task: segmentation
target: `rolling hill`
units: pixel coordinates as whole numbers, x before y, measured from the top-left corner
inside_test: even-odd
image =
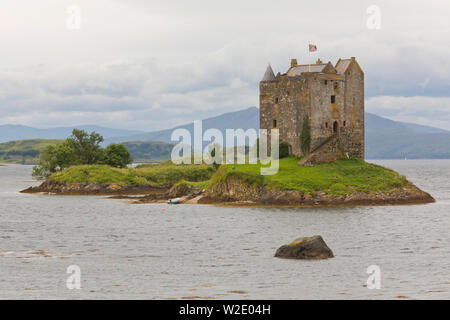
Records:
[[[366,113],[366,159],[450,159],[450,131],[423,125],[393,121],[370,113]],[[124,143],[130,151],[134,159],[145,160],[162,160],[170,158],[171,149],[173,145],[171,139],[171,135],[174,129],[185,128],[193,134],[193,123],[169,129],[147,133],[119,130],[99,127],[85,126],[77,127],[90,131],[102,133],[101,128],[106,132],[104,145],[112,143]],[[225,138],[225,128],[235,129],[240,128],[245,130],[252,128],[259,129],[259,108],[251,107],[240,111],[227,113],[203,120],[203,131],[212,128],[220,129]],[[37,133],[27,126],[23,133],[20,126],[14,126],[18,134],[13,136],[13,130],[9,129],[9,135],[14,141],[17,136],[24,136]],[[65,138],[70,135],[72,128],[66,128],[60,132],[57,138]],[[42,131],[49,130],[56,136],[55,129],[33,129]],[[113,136],[117,131],[123,135]],[[2,129],[8,126],[0,126],[0,134]],[[0,142],[6,138],[1,136]]]
[[[234,112],[225,113],[215,117],[204,119],[202,122],[203,132],[211,128],[219,129],[225,138],[225,130],[228,129],[241,128],[245,130],[252,128],[259,129],[259,109],[255,107],[251,107],[246,109]],[[105,139],[106,144],[130,141],[157,141],[169,143],[174,143],[171,140],[172,131],[180,128],[189,130],[193,137],[193,123],[188,124],[164,130],[127,136]],[[254,140],[249,143],[253,144]]]
[[[36,163],[39,158],[40,152],[46,147],[63,141],[61,140],[29,139],[31,140],[25,140],[13,141],[4,143],[0,143],[0,162],[7,163],[11,163],[32,164]]]
[[[30,139],[65,139],[72,133],[73,128],[82,129],[89,132],[94,131],[102,135],[105,139],[113,137],[131,135],[141,133],[141,131],[116,129],[92,125],[83,125],[71,127],[65,127],[41,129],[27,126],[6,124],[7,125],[0,125],[0,143],[3,142]]]
[[[405,157],[409,159],[450,159],[450,131],[423,125],[393,121],[370,113],[366,113],[365,118],[366,133],[365,137],[366,141],[366,158],[371,159],[404,159]],[[259,128],[259,108],[252,107],[241,111],[228,113],[212,118],[203,120],[203,131],[210,128],[216,128],[221,130],[225,138],[225,128],[241,128],[245,130],[251,128]],[[193,123],[171,129],[124,137],[106,139],[105,143],[115,143],[129,140],[136,141],[158,141],[170,143],[171,134],[174,129],[181,128],[188,129],[193,136]]]

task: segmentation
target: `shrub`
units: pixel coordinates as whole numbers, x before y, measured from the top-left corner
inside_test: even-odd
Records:
[[[304,116],[303,121],[302,131],[300,136],[301,148],[303,155],[308,155],[310,152],[311,137],[310,128],[309,118],[308,116]]]
[[[108,165],[119,168],[124,168],[128,166],[128,165],[132,163],[132,159],[130,153],[126,147],[122,144],[112,144],[105,148],[104,153],[104,158],[103,162]]]
[[[284,141],[280,141],[279,146],[279,159],[285,158],[289,156],[289,145],[288,143]]]

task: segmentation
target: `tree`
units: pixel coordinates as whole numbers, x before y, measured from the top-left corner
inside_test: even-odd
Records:
[[[62,143],[46,147],[41,153],[38,163],[33,169],[32,177],[39,178],[46,178],[57,171],[63,170],[73,165],[106,164],[111,166],[123,168],[132,162],[131,156],[127,148],[122,144],[113,144],[104,149],[100,145],[104,138],[99,134],[93,132],[89,134],[82,130],[74,129],[71,136]]]
[[[91,132],[89,135],[85,130],[74,129],[71,136],[66,140],[69,147],[73,149],[78,159],[79,164],[95,164],[101,162],[103,157],[103,153],[102,149],[100,145],[104,140],[102,136],[95,132]]]
[[[220,166],[220,165],[223,161],[223,150],[221,145],[217,143],[215,143],[213,144],[208,146],[208,154],[209,158],[213,161],[213,167],[217,170]],[[217,153],[217,158],[216,156]]]
[[[67,141],[56,145],[52,145],[48,146],[41,151],[40,157],[37,165],[33,169],[32,176],[39,179],[45,178],[55,172],[59,170],[63,170],[71,165],[80,164],[78,162],[79,160],[75,152],[69,145]]]
[[[108,165],[115,167],[124,168],[128,166],[128,165],[132,163],[132,159],[130,153],[126,147],[122,144],[112,144],[104,149],[103,162]]]
[[[310,125],[309,118],[308,116],[304,116],[302,130],[300,138],[301,145],[301,149],[304,156],[308,155],[310,153],[311,135],[310,131],[311,131]]]

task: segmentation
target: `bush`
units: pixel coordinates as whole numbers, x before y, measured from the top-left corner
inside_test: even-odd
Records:
[[[310,152],[311,137],[310,130],[309,116],[304,116],[303,121],[302,131],[300,136],[301,148],[303,155],[307,156]]]
[[[289,145],[288,143],[284,141],[280,141],[279,146],[279,159],[285,158],[289,156]]]
[[[122,144],[112,144],[104,149],[104,158],[103,162],[108,165],[119,168],[124,168],[128,166],[128,165],[132,163],[132,159],[130,153],[126,147]]]

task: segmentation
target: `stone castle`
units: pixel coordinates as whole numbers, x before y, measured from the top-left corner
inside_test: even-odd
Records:
[[[324,64],[320,59],[314,64],[298,64],[296,59],[291,59],[291,66],[286,73],[275,75],[269,63],[263,78],[260,83],[260,128],[269,130],[274,128],[278,129],[280,140],[289,143],[289,153],[298,156],[305,156],[299,165],[309,165],[333,161],[346,157],[356,157],[364,160],[364,73],[354,57],[349,59],[339,59],[335,66],[330,62]],[[310,149],[303,155],[301,143],[301,134],[304,121],[309,121],[310,129]]]

